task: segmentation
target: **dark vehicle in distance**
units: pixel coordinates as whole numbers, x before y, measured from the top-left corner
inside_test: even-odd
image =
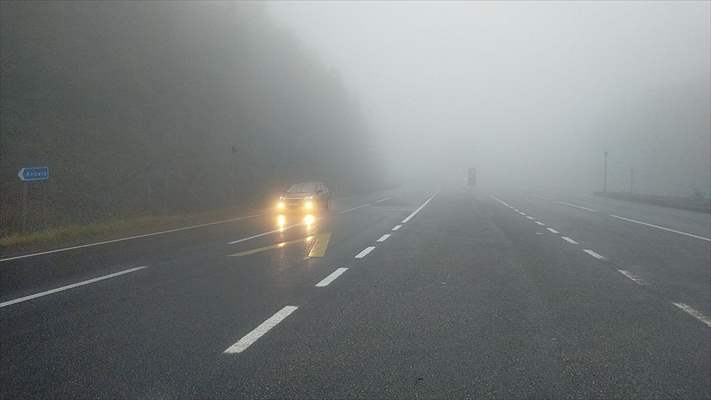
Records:
[[[279,198],[276,205],[276,211],[281,213],[292,212],[302,212],[307,214],[311,214],[315,213],[319,210],[330,210],[331,193],[327,186],[320,182],[307,182],[291,185]]]

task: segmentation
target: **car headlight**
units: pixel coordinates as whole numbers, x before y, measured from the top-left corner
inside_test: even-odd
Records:
[[[276,208],[280,210],[283,210],[285,207],[285,203],[284,201],[281,201],[277,202]]]
[[[309,200],[305,202],[304,205],[305,208],[311,210],[309,209],[313,209],[314,204],[312,203],[314,202]]]

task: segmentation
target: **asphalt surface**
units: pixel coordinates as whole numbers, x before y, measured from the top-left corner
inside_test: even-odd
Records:
[[[711,219],[705,214],[591,197],[550,196],[543,193],[488,193],[478,189],[423,187],[334,199],[334,210],[311,226],[299,225],[297,217],[287,219],[286,229],[280,232],[271,214],[135,239],[13,259],[16,254],[0,255],[0,399],[34,398],[452,398],[711,398]],[[331,234],[324,257],[308,257],[318,234]]]

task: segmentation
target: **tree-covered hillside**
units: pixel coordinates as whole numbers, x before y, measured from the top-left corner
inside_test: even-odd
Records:
[[[288,181],[317,178],[346,191],[372,186],[376,167],[365,127],[357,106],[336,75],[287,33],[274,24],[260,4],[197,2],[1,2],[2,114],[0,146],[0,234],[18,230],[23,187],[16,175],[20,166],[49,165],[51,181],[31,185],[31,226],[36,228],[70,222],[87,222],[109,217],[204,209],[259,201]]]

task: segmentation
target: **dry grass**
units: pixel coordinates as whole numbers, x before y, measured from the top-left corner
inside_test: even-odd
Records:
[[[91,224],[62,226],[34,232],[22,233],[14,233],[0,238],[0,249],[28,248],[51,244],[63,244],[76,242],[80,240],[101,239],[108,239],[145,233],[155,230],[164,230],[176,228],[184,225],[205,223],[220,219],[250,214],[243,210],[239,213],[233,209],[220,209],[203,212],[186,214],[160,216],[147,216],[109,220]]]

